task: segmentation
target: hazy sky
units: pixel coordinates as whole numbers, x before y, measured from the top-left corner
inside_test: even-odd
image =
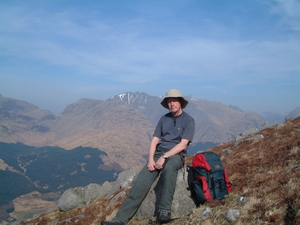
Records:
[[[169,88],[179,88],[183,94],[206,100],[221,102],[227,105],[235,105],[246,111],[265,112],[290,112],[300,105],[300,0],[171,0],[167,1],[161,0],[126,0],[81,0],[25,0],[0,0],[0,93],[5,97],[14,98],[32,103],[42,109],[46,109],[58,114],[69,104],[83,98],[106,99],[113,95],[129,91],[142,91],[154,96],[164,95]]]

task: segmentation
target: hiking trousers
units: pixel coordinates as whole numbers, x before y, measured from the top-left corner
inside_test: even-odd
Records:
[[[123,222],[127,224],[137,211],[145,198],[151,187],[153,183],[160,173],[161,173],[163,183],[161,192],[161,196],[159,204],[159,208],[171,211],[171,207],[176,186],[178,170],[182,167],[183,162],[181,157],[178,153],[176,155],[169,157],[166,161],[162,170],[149,171],[146,164],[140,172],[134,182],[131,190],[129,194],[124,201],[115,218],[116,219]],[[154,156],[156,162],[160,156],[165,153],[157,151]]]

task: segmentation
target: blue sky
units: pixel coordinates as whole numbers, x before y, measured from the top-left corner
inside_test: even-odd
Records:
[[[206,100],[221,102],[227,105],[235,105],[246,111],[265,112],[289,112],[300,106],[300,0],[294,0],[205,0],[133,1],[101,0],[97,1],[61,0],[18,1],[14,0],[1,0],[0,5],[0,92],[3,96],[28,101],[42,109],[46,109],[58,114],[69,104],[83,98],[89,98],[106,100],[113,95],[129,91],[141,91],[153,95],[164,95],[169,88],[179,88],[183,94]]]

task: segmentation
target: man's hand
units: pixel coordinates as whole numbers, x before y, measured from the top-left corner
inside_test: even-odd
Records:
[[[163,166],[165,162],[165,159],[162,157],[161,157],[156,161],[155,166],[155,168],[159,170],[164,168],[163,167]]]
[[[149,171],[154,171],[155,169],[155,163],[154,159],[152,159],[148,161],[148,163],[147,167]]]

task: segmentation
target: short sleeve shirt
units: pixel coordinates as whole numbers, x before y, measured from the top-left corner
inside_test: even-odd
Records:
[[[160,138],[160,140],[158,144],[160,148],[165,150],[166,151],[170,150],[172,148],[179,143],[180,143],[181,139],[186,139],[192,142],[195,130],[195,121],[190,115],[183,111],[181,115],[174,117],[172,113],[168,113],[161,117],[155,129],[153,136]]]

